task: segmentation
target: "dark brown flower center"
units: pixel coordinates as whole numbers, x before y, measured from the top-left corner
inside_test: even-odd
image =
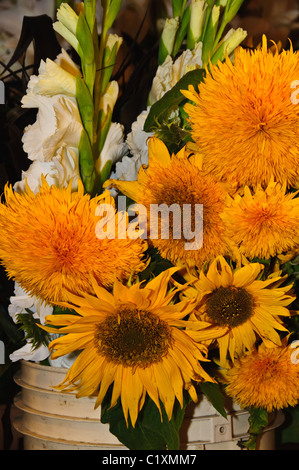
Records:
[[[206,307],[206,312],[212,321],[222,326],[226,326],[235,327],[247,321],[253,314],[254,303],[252,295],[243,288],[239,288],[232,286],[220,287],[213,291],[207,301]]]
[[[95,341],[100,354],[104,355],[109,360],[117,364],[121,364],[125,367],[147,367],[153,363],[158,362],[167,352],[172,343],[172,337],[169,325],[153,313],[136,309],[132,310],[128,309],[123,310],[108,316],[103,323],[97,325],[95,336]]]

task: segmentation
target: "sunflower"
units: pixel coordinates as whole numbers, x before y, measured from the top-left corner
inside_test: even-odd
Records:
[[[222,215],[228,231],[228,238],[234,242],[240,249],[244,256],[249,259],[258,258],[264,258],[268,259],[284,252],[292,251],[299,243],[299,236],[298,232],[299,222],[299,199],[296,192],[286,193],[285,185],[281,185],[272,181],[264,190],[259,184],[255,191],[245,186],[243,195],[238,194],[230,199],[230,203]]]
[[[181,91],[192,103],[185,104],[185,110],[189,117],[192,129],[192,138],[198,145],[203,154],[205,167],[218,178],[237,186],[267,184],[272,175],[277,182],[283,183],[285,179],[288,186],[298,186],[299,166],[299,106],[294,105],[291,99],[292,92],[291,85],[299,76],[299,53],[292,50],[279,52],[277,47],[275,53],[267,51],[267,38],[263,36],[262,47],[253,51],[237,48],[233,65],[228,57],[225,62],[212,66],[205,79],[198,87],[198,94],[191,85],[188,91]]]
[[[262,344],[258,349],[246,354],[235,362],[234,366],[223,373],[226,394],[234,399],[242,408],[252,407],[265,409],[269,412],[291,406],[296,406],[299,401],[299,364],[291,360],[292,350],[290,346],[284,345],[272,348],[268,348]]]
[[[278,275],[270,277],[265,280],[258,280],[264,265],[257,263],[251,263],[234,270],[221,255],[211,263],[206,273],[202,269],[197,278],[193,276],[192,282],[193,286],[184,295],[198,297],[198,302],[194,313],[198,320],[197,329],[202,340],[205,333],[205,339],[214,342],[219,349],[220,359],[220,364],[224,364],[228,356],[234,361],[236,357],[240,357],[246,350],[251,350],[258,339],[262,340],[267,346],[280,345],[281,341],[278,331],[287,331],[280,317],[290,317],[290,311],[286,308],[295,298],[288,294],[290,287],[281,287],[282,278]],[[195,330],[192,337],[196,338],[197,333]]]
[[[229,253],[229,244],[225,237],[225,226],[220,216],[225,206],[226,200],[225,188],[210,175],[205,174],[201,167],[200,159],[196,154],[192,155],[184,148],[176,154],[170,155],[165,144],[158,138],[154,137],[149,140],[149,158],[148,167],[142,166],[138,173],[137,181],[108,180],[105,185],[114,187],[146,209],[148,237],[153,246],[157,248],[162,256],[177,265],[200,266],[205,262],[219,255]],[[203,213],[196,214],[196,209],[202,204]],[[170,208],[178,209],[179,219],[175,213],[171,213]],[[161,213],[154,212],[154,208],[161,208]],[[156,213],[157,219],[153,218]],[[186,211],[190,207],[190,212]]]
[[[83,298],[69,293],[69,301],[61,304],[76,311],[77,315],[51,315],[46,318],[47,324],[62,328],[58,331],[63,335],[49,344],[53,359],[77,350],[82,350],[69,370],[62,384],[58,385],[58,389],[78,390],[77,396],[97,396],[96,407],[100,405],[109,387],[113,384],[111,407],[115,406],[120,397],[125,418],[127,423],[129,416],[133,426],[148,394],[161,412],[160,401],[164,405],[168,418],[171,419],[175,398],[183,407],[183,390],[187,389],[192,399],[196,402],[196,393],[192,381],[214,381],[204,370],[199,361],[207,361],[205,347],[191,339],[185,329],[189,322],[183,318],[193,309],[193,303],[188,300],[171,303],[177,289],[168,290],[168,284],[171,276],[177,269],[173,267],[160,274],[143,287],[138,283],[127,286],[116,280],[111,293],[92,280],[96,296],[85,295]],[[57,332],[57,328],[47,326],[47,331]]]
[[[71,192],[71,183],[64,189],[54,186],[50,187],[43,177],[42,186],[36,196],[27,186],[27,192],[20,194],[14,192],[8,184],[5,189],[5,203],[0,204],[0,258],[10,278],[14,278],[24,290],[46,301],[64,301],[64,290],[67,289],[75,293],[83,291],[93,293],[90,278],[91,272],[99,283],[108,286],[113,284],[115,273],[122,279],[126,279],[144,269],[146,263],[143,259],[147,243],[143,240],[115,239],[99,239],[96,235],[96,226],[101,217],[95,215],[98,205],[104,203],[113,205],[114,201],[107,193],[92,199],[84,191],[82,184],[79,180],[78,192]]]

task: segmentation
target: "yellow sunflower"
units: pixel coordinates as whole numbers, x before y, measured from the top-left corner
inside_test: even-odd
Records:
[[[8,185],[5,189],[5,203],[0,204],[0,259],[10,277],[15,279],[27,291],[46,301],[60,301],[65,299],[64,289],[77,293],[83,291],[93,293],[90,278],[91,272],[99,283],[108,286],[113,284],[115,274],[122,279],[126,279],[144,269],[146,264],[143,258],[147,245],[144,240],[114,239],[99,239],[96,235],[96,226],[101,217],[96,215],[97,206],[103,203],[113,205],[114,201],[107,193],[92,199],[84,191],[82,183],[78,183],[78,192],[71,192],[71,182],[66,189],[49,186],[43,177],[42,187],[36,196],[27,186],[27,191],[22,194],[15,193]]]
[[[292,102],[291,97],[293,91],[291,85],[299,76],[299,52],[293,52],[292,47],[287,51],[273,53],[267,50],[267,40],[264,35],[261,48],[252,51],[241,48],[236,49],[234,64],[227,58],[226,62],[212,66],[205,79],[198,87],[198,94],[191,85],[188,91],[181,91],[192,103],[185,104],[185,109],[190,119],[193,140],[197,143],[204,155],[204,163],[208,171],[213,173],[217,178],[239,186],[261,184],[268,184],[271,176],[278,182],[282,183],[286,180],[288,186],[297,186],[299,173],[299,107]]]
[[[205,340],[213,340],[219,349],[220,359],[220,364],[224,364],[229,356],[233,361],[247,350],[251,351],[258,339],[262,340],[267,346],[280,345],[281,341],[278,331],[287,331],[280,317],[290,317],[290,312],[287,308],[295,298],[288,294],[290,287],[280,287],[282,279],[279,275],[263,280],[258,280],[264,265],[257,263],[249,263],[235,270],[234,271],[223,257],[219,257],[209,265],[206,274],[202,269],[197,278],[193,276],[192,285],[185,295],[198,297],[198,303],[194,313],[199,321],[196,327],[202,341],[205,334]],[[194,339],[198,333],[194,330]],[[197,324],[191,324],[193,328]]]
[[[269,412],[291,406],[296,406],[299,401],[299,364],[291,360],[293,351],[289,346],[284,345],[273,348],[268,348],[262,344],[259,349],[246,354],[235,362],[234,366],[224,372],[224,381],[226,385],[225,389],[228,396],[232,397],[242,408],[253,407],[265,409]]]
[[[171,419],[175,398],[183,406],[183,390],[187,388],[192,399],[196,401],[196,392],[192,381],[213,381],[202,367],[199,361],[207,361],[205,347],[191,339],[185,329],[189,322],[184,319],[193,308],[193,303],[188,300],[175,303],[171,302],[176,293],[176,289],[167,290],[169,281],[176,268],[172,268],[165,271],[142,287],[140,283],[133,284],[129,287],[116,280],[111,294],[93,280],[93,285],[96,296],[79,297],[69,293],[69,301],[61,304],[75,310],[78,315],[51,315],[46,318],[47,324],[62,328],[58,331],[63,335],[50,343],[49,347],[53,352],[53,359],[77,350],[82,351],[69,370],[62,384],[56,387],[60,390],[65,389],[78,390],[77,396],[97,396],[96,407],[100,405],[109,387],[113,384],[111,407],[120,399],[127,424],[129,416],[133,426],[148,394],[161,412],[160,400],[164,405],[168,418]],[[57,332],[57,328],[46,327],[47,331]]]
[[[148,167],[142,167],[139,171],[137,181],[130,181],[110,180],[105,183],[106,186],[112,185],[134,201],[146,208],[148,238],[154,247],[158,249],[162,257],[166,258],[176,265],[200,266],[205,262],[221,254],[224,255],[229,253],[229,244],[225,237],[225,226],[220,216],[225,206],[226,200],[226,193],[224,187],[211,176],[202,171],[200,159],[197,155],[192,155],[184,148],[176,154],[170,155],[164,143],[159,139],[155,137],[149,140],[149,160]],[[178,211],[179,219],[175,219],[176,215],[170,211],[171,207]],[[154,208],[162,208],[160,213],[154,212]],[[202,213],[196,211],[202,204]]]
[[[228,238],[234,242],[239,248],[246,258],[251,259],[259,257],[268,259],[284,252],[292,251],[299,243],[299,199],[296,192],[286,193],[285,185],[281,185],[272,181],[265,190],[259,185],[255,191],[246,186],[242,195],[238,194],[234,197],[230,199],[230,203],[222,215],[222,217],[226,225]]]

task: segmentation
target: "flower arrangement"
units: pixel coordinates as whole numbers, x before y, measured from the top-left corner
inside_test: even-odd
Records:
[[[172,16],[165,21],[158,48],[157,68],[147,100],[147,106],[136,118],[126,137],[123,125],[113,120],[120,84],[111,76],[122,38],[110,32],[121,6],[121,0],[101,0],[102,18],[99,36],[95,0],[86,0],[72,8],[66,2],[60,5],[53,28],[67,41],[80,59],[76,62],[64,48],[55,60],[42,61],[37,75],[31,76],[22,107],[38,108],[36,122],[26,128],[22,141],[31,164],[13,188],[7,183],[0,209],[0,259],[8,275],[16,282],[9,312],[25,332],[26,344],[10,356],[12,361],[24,359],[68,367],[67,375],[57,390],[77,390],[77,397],[96,396],[96,406],[102,405],[102,422],[118,421],[117,438],[130,448],[179,448],[178,434],[187,405],[205,392],[217,411],[225,416],[224,399],[229,396],[250,412],[249,439],[242,445],[253,450],[270,412],[299,404],[299,369],[297,357],[298,316],[296,308],[296,282],[298,278],[299,172],[299,108],[291,98],[299,76],[299,53],[269,44],[265,35],[258,49],[239,46],[247,36],[243,29],[226,29],[244,2],[240,0],[172,0]],[[171,422],[175,446],[162,430]],[[143,425],[146,415],[151,416],[152,430]],[[159,429],[160,441],[150,441]]]

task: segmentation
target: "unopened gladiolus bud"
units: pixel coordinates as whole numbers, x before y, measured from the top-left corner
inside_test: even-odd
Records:
[[[124,39],[116,34],[108,34],[107,39],[106,46],[111,52],[114,47],[116,44],[117,51],[118,53],[119,48],[121,45]]]
[[[108,84],[112,74],[115,63],[116,57],[119,49],[123,41],[123,39],[116,34],[109,34],[107,38],[106,46],[105,47],[103,57],[103,64],[101,74],[101,93],[105,93]]]
[[[191,11],[189,27],[187,39],[187,48],[192,50],[197,42],[200,41],[202,35],[203,27],[204,20],[207,7],[208,6],[205,0],[192,0],[191,7]]]
[[[74,34],[66,27],[60,22],[57,22],[53,23],[53,29],[59,34],[73,47],[76,52],[78,52],[79,45],[78,40]]]
[[[53,25],[54,30],[59,34],[78,52],[78,40],[76,36],[76,32],[78,21],[78,16],[72,8],[66,3],[62,3],[59,8],[57,12],[57,21]]]
[[[118,97],[119,89],[118,82],[116,81],[111,81],[108,85],[108,86],[105,93],[102,97],[100,104],[100,109],[104,111],[105,115],[106,114],[110,111],[108,109],[113,110],[115,104]]]
[[[212,25],[213,27],[217,26],[219,20],[220,12],[220,6],[214,6],[212,10]]]
[[[97,147],[99,154],[100,154],[104,145],[107,134],[110,126],[113,110],[118,96],[119,88],[117,81],[111,81],[108,85],[106,91],[102,96],[100,101],[99,118],[98,124]]]
[[[247,36],[247,32],[241,28],[239,28],[236,30],[232,29],[227,33],[222,42],[216,51],[211,60],[212,63],[215,64],[220,60],[221,61],[225,59],[226,55],[230,56],[233,52],[242,42]]]
[[[216,39],[214,45],[214,50],[220,40],[223,33],[226,27],[230,22],[236,15],[241,6],[244,1],[245,0],[227,0],[224,11],[221,26],[218,31]]]
[[[173,50],[176,36],[179,26],[179,17],[175,18],[167,18],[164,25],[163,31],[161,37],[158,56],[158,60],[159,64],[162,64],[168,55],[172,55]]]
[[[57,12],[57,20],[65,26],[69,31],[75,35],[78,21],[78,16],[72,8],[66,3],[62,3],[60,7]]]

